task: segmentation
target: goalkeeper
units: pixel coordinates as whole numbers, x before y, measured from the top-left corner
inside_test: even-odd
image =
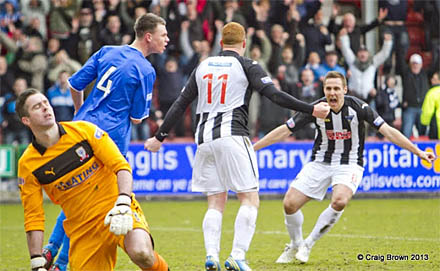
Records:
[[[133,262],[143,270],[168,271],[168,265],[161,256],[154,251],[152,238],[149,232],[149,228],[139,204],[132,193],[132,181],[131,168],[107,133],[90,123],[85,121],[56,123],[53,110],[45,96],[35,89],[28,89],[17,98],[16,112],[23,123],[30,128],[33,134],[33,140],[20,159],[18,173],[21,198],[24,209],[24,222],[32,270],[45,271],[47,267],[46,259],[41,255],[44,235],[44,217],[42,187],[53,203],[60,205],[65,214],[64,228],[66,233],[70,238],[70,247],[69,258],[71,271],[84,270],[113,270],[116,262],[117,246],[121,246]]]

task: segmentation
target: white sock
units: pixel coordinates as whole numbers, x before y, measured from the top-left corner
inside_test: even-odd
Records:
[[[311,248],[317,240],[318,240],[333,227],[336,222],[338,221],[342,214],[344,210],[340,211],[338,211],[334,210],[329,204],[329,207],[324,210],[319,217],[312,231],[308,237],[306,238],[305,243],[307,247]]]
[[[302,227],[304,219],[304,218],[303,214],[301,210],[298,210],[298,211],[294,213],[289,215],[285,213],[285,224],[291,240],[291,245],[295,247],[297,247],[303,242]]]
[[[243,260],[245,259],[245,255],[250,245],[253,236],[255,231],[258,210],[255,206],[242,205],[239,209],[236,217],[234,231],[234,237],[232,250],[231,255],[234,259]]]
[[[203,228],[205,247],[207,256],[213,256],[215,260],[219,261],[220,241],[221,237],[222,219],[222,213],[215,209],[208,209],[205,215],[203,222]]]

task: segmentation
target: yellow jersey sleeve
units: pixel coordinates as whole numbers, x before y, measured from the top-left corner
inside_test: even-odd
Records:
[[[43,205],[43,201],[42,186],[34,176],[30,170],[27,166],[32,161],[28,161],[26,153],[29,151],[29,148],[33,148],[30,144],[28,148],[20,159],[18,165],[18,184],[20,191],[20,195],[22,203],[24,210],[24,226],[26,232],[35,230],[39,230],[44,231],[44,225],[45,219]]]

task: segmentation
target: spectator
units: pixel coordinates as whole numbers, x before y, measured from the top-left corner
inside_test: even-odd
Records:
[[[422,106],[421,121],[422,125],[430,126],[429,133],[429,139],[440,139],[440,81],[439,72],[437,71],[432,75],[431,80],[432,88],[427,92]],[[435,116],[435,118],[432,117]]]
[[[295,85],[299,80],[299,72],[302,65],[305,59],[305,40],[303,34],[297,34],[296,37],[299,45],[294,56],[294,51],[292,47],[288,45],[283,48],[282,55],[282,62],[278,69],[277,77],[282,81],[289,86]]]
[[[403,111],[402,118],[402,133],[408,138],[412,136],[413,127],[415,124],[419,134],[423,134],[423,129],[420,123],[420,118],[422,105],[425,95],[429,88],[427,75],[425,71],[422,67],[423,63],[422,57],[418,54],[414,54],[410,56],[409,64],[409,68],[407,64],[402,64],[402,82],[403,92],[402,107]]]
[[[110,45],[119,45],[128,44],[131,40],[131,36],[123,32],[121,28],[121,22],[119,16],[116,14],[109,14],[106,21],[106,26],[99,33],[99,40],[101,44],[101,46]]]
[[[353,95],[367,102],[370,99],[376,96],[376,91],[374,78],[378,67],[385,62],[391,51],[393,42],[391,34],[385,34],[384,40],[385,40],[381,50],[372,57],[371,58],[369,52],[365,46],[361,46],[356,57],[350,47],[350,43],[347,31],[343,28],[339,34],[341,42],[341,50],[349,68],[351,75],[348,81],[348,89],[351,95]]]
[[[393,37],[394,44],[393,45],[392,52],[394,52],[396,56],[396,65],[395,69],[397,74],[401,75],[401,66],[398,64],[405,61],[405,59],[409,46],[409,38],[406,26],[405,24],[408,12],[407,7],[408,3],[407,0],[379,0],[378,5],[379,9],[387,9],[388,13],[384,20],[384,23],[380,26],[381,33],[391,33]],[[385,63],[384,68],[384,73],[389,73],[392,67],[392,59],[390,54]]]
[[[246,24],[247,26],[246,20],[243,14],[241,13],[239,5],[238,0],[226,0],[224,4],[224,20],[223,20],[225,23],[234,22],[240,23],[242,25],[247,29]]]
[[[319,54],[316,52],[310,52],[307,62],[303,68],[304,69],[309,69],[313,71],[314,77],[315,82],[319,81],[322,74],[324,74],[324,69],[322,65],[321,64],[321,60]]]
[[[49,0],[21,0],[21,11],[23,15],[23,20],[25,25],[32,25],[35,30],[39,33],[44,41],[46,41],[48,36],[47,34],[46,17],[48,15],[50,8],[50,4]]]
[[[261,46],[256,43],[254,45],[252,42],[252,38],[254,35],[254,28],[248,28],[247,37],[247,41],[249,41],[249,45],[248,43],[245,50],[245,56],[249,57],[256,62],[268,73],[268,65],[271,58],[272,45],[265,33],[262,29],[256,31],[255,36],[257,36],[259,43]],[[261,102],[261,96],[257,93],[253,93],[250,100],[248,105],[249,109],[249,122],[248,124],[251,137],[257,136],[257,122],[260,114]]]
[[[415,11],[423,11],[425,38],[426,47],[432,53],[431,66],[432,66],[431,70],[436,71],[440,71],[440,33],[439,29],[440,21],[440,1],[436,0],[425,0],[423,1],[414,1],[414,7],[413,7]]]
[[[59,39],[62,45],[61,47],[64,48],[66,42],[69,36],[72,29],[72,20],[80,7],[81,0],[51,0],[51,5],[49,15],[49,24],[50,36]]]
[[[322,85],[320,81],[315,82],[314,78],[314,74],[312,70],[308,68],[301,70],[301,82],[297,83],[292,92],[292,96],[302,101],[309,103],[313,102],[324,96],[322,89]],[[295,133],[295,137],[299,140],[310,139],[314,139],[315,135],[315,130],[314,132],[315,127],[313,123],[309,123],[300,130]]]
[[[372,30],[376,27],[380,25],[388,13],[388,9],[380,9],[378,16],[375,20],[368,24],[359,26],[356,21],[356,17],[351,13],[347,13],[343,15],[342,25],[336,24],[335,20],[338,15],[339,11],[339,6],[335,4],[333,6],[333,11],[328,26],[329,31],[335,35],[339,33],[342,28],[345,28],[349,37],[350,43],[350,47],[353,52],[357,52],[362,44],[361,38],[365,38],[364,34]]]
[[[47,58],[44,53],[44,49],[43,42],[40,37],[35,36],[31,36],[28,40],[23,46],[16,54],[15,65],[16,73],[20,76],[25,77],[32,87],[38,89],[44,89],[44,77],[47,71],[48,64],[47,62]]]
[[[70,74],[72,74],[79,70],[81,68],[81,64],[75,60],[71,59],[65,50],[61,50],[56,53],[56,54],[54,58],[50,61],[49,66],[49,71],[47,76],[50,82],[54,83],[60,77],[58,77],[61,71],[66,71]]]
[[[375,98],[376,110],[379,114],[390,126],[395,127],[395,113],[396,109],[400,106],[399,98],[396,92],[396,78],[392,75],[388,75],[385,80],[385,84],[377,94]],[[378,137],[383,137],[382,134],[378,133]]]
[[[22,123],[15,112],[16,99],[21,93],[27,89],[27,83],[24,78],[18,77],[15,81],[13,87],[13,93],[9,93],[5,98],[5,101],[2,112],[2,118],[3,120],[1,124],[3,133],[3,144],[28,144],[30,140],[29,131]]]
[[[85,6],[80,9],[80,11],[77,25],[73,26],[72,32],[69,38],[69,44],[72,44],[73,47],[71,57],[83,64],[84,64],[91,55],[99,49],[100,44],[98,40],[98,34],[99,30],[98,26],[95,21],[93,15],[93,11],[91,7]]]
[[[336,51],[328,51],[330,52],[326,52],[325,59],[325,63],[321,64],[321,68],[319,69],[319,73],[318,75],[320,80],[322,81],[326,74],[330,71],[335,71],[340,73],[344,75],[345,76],[346,75],[346,71],[345,70],[342,66],[338,65],[338,55]]]
[[[3,97],[8,93],[12,92],[13,90],[13,86],[15,78],[15,76],[12,71],[8,66],[8,64],[5,56],[0,56],[0,88],[1,92],[0,96]]]
[[[0,27],[1,31],[6,32],[8,32],[8,25],[13,24],[19,21],[21,21],[22,17],[22,15],[18,10],[18,4],[16,0],[6,0],[1,4],[0,5]]]
[[[281,56],[283,47],[286,45],[286,41],[288,40],[289,34],[283,30],[285,29],[280,25],[276,24],[271,27],[271,36],[270,34],[271,39],[272,51],[268,65],[269,70],[270,74],[276,75],[278,70],[278,68],[281,64],[282,60]]]
[[[323,24],[323,13],[321,9],[321,1],[312,1],[310,5],[307,6],[307,12],[305,16],[301,17],[301,20],[299,24],[300,31],[305,37],[307,49],[306,53],[307,57],[311,52],[317,52],[320,58],[323,59],[325,55],[325,46],[331,44],[332,42],[329,31]],[[313,16],[313,23],[308,22]]]
[[[171,106],[180,94],[183,87],[184,87],[185,79],[183,69],[179,69],[178,63],[176,57],[168,57],[165,63],[165,67],[158,67],[157,71],[158,77],[158,90],[159,109],[161,112],[162,117],[167,113]],[[183,115],[182,118],[179,120],[174,128],[175,135],[178,137],[182,137],[185,136],[185,128],[184,126]]]
[[[53,108],[55,115],[56,121],[72,121],[74,114],[74,107],[67,79],[70,77],[71,73],[66,70],[61,70],[58,75],[58,79],[52,87],[48,89],[47,94],[48,99]]]

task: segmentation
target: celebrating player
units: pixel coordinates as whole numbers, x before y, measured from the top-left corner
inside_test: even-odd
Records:
[[[229,190],[235,191],[241,204],[236,217],[234,231],[234,239],[231,254],[225,263],[226,269],[239,271],[251,270],[245,260],[245,255],[250,245],[255,229],[259,204],[258,189],[258,169],[255,155],[249,138],[248,123],[248,106],[253,89],[281,106],[319,117],[325,117],[329,111],[329,107],[325,102],[313,106],[298,100],[287,94],[276,89],[270,78],[257,62],[243,57],[246,45],[245,38],[245,30],[240,24],[232,22],[225,25],[222,31],[222,38],[221,43],[223,50],[219,56],[210,57],[205,60],[194,70],[183,91],[166,115],[163,123],[156,135],[145,142],[145,148],[156,153],[160,148],[162,141],[190,103],[197,97],[197,129],[195,135],[195,139],[198,146],[195,159],[192,187],[193,191],[207,193],[208,208],[203,221],[203,227],[206,255],[205,270],[220,270],[219,258],[222,217]]]
[[[295,257],[302,263],[307,262],[312,248],[316,241],[331,229],[341,216],[346,206],[356,191],[362,179],[363,173],[363,154],[365,138],[365,121],[377,129],[389,140],[395,144],[410,151],[425,160],[432,162],[435,157],[432,153],[422,151],[397,130],[386,124],[380,116],[364,102],[357,98],[350,96],[345,96],[347,89],[346,79],[342,74],[333,71],[326,74],[324,81],[324,91],[325,97],[317,101],[327,101],[331,108],[329,115],[324,119],[320,119],[301,113],[297,113],[283,125],[273,130],[254,145],[254,149],[258,150],[274,143],[282,141],[292,133],[300,129],[307,123],[314,122],[316,126],[316,135],[312,153],[311,162],[305,165],[292,183],[284,198],[284,203],[285,222],[291,241],[276,262],[281,263],[288,263],[293,261]],[[302,234],[303,215],[300,208],[311,199],[322,200],[329,186],[332,186],[332,194],[330,206],[322,212],[309,236],[304,241]]]

